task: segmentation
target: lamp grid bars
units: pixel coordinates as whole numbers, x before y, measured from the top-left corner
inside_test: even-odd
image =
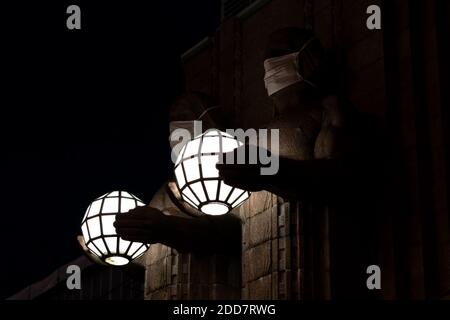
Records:
[[[219,173],[216,166],[222,153],[226,153],[244,145],[234,137],[224,132],[215,129],[211,129],[203,134],[196,137],[190,141],[182,148],[175,164],[175,174],[178,188],[184,200],[195,208],[208,215],[222,215],[227,213],[244,202],[249,196],[249,192],[241,189],[232,187],[228,185],[219,177]]]
[[[137,242],[131,242],[120,238],[117,234],[114,225],[116,215],[126,213],[130,210],[136,207],[145,205],[142,201],[130,193],[123,191],[115,191],[106,194],[94,200],[88,208],[83,218],[81,228],[86,245],[89,250],[103,261],[112,265],[124,265],[143,254],[148,249],[149,245]]]

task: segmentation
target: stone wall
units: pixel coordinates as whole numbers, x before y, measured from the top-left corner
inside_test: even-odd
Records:
[[[166,300],[173,299],[193,300],[198,299],[217,299],[221,300],[232,299],[239,299],[240,268],[239,259],[219,255],[211,256],[202,256],[191,254],[180,254],[175,250],[163,245],[157,244],[152,246],[146,255],[147,259],[146,264],[146,279],[145,298],[148,299]]]
[[[161,244],[152,244],[146,253],[145,262],[146,269],[145,292],[145,299],[218,299],[222,300],[229,299],[240,299],[240,294],[241,270],[240,261],[240,257],[236,257],[221,255],[203,255],[183,253],[178,253],[176,250]],[[175,208],[167,193],[164,185],[153,198],[149,205],[157,208],[165,212],[169,211],[173,212]]]

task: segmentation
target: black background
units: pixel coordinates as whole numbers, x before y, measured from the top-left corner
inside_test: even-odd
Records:
[[[167,105],[182,90],[183,78],[179,55],[208,35],[212,35],[218,26],[220,18],[220,4],[218,0],[172,1],[79,1],[36,1],[5,3],[0,4],[1,62],[0,146],[2,151],[0,160],[1,214],[0,298],[4,298],[44,277],[62,264],[69,262],[81,254],[75,237],[79,234],[80,221],[90,201],[106,192],[118,189],[128,190],[147,202],[170,173],[171,165],[169,157]],[[72,4],[80,5],[82,30],[67,30],[66,25],[66,7]]]

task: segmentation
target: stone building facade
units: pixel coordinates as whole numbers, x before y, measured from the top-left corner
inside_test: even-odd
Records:
[[[280,27],[295,26],[311,29],[326,48],[334,49],[342,59],[345,70],[341,85],[350,101],[359,111],[382,117],[392,144],[401,161],[396,168],[402,171],[404,194],[395,189],[387,190],[389,204],[370,226],[370,246],[356,246],[357,234],[366,232],[358,222],[349,222],[329,208],[316,209],[300,203],[290,202],[265,191],[254,193],[244,205],[234,211],[242,219],[242,255],[238,257],[203,257],[187,254],[179,254],[173,249],[160,245],[152,245],[147,253],[145,293],[146,299],[221,299],[232,298],[255,299],[411,298],[416,299],[431,298],[440,299],[450,296],[450,269],[449,176],[448,93],[449,75],[443,71],[448,64],[445,58],[449,53],[444,39],[449,30],[449,1],[424,1],[420,2],[367,0],[257,0],[235,16],[225,19],[215,34],[205,39],[183,55],[187,91],[199,91],[215,97],[227,111],[229,127],[258,128],[273,117],[271,103],[265,91],[263,61],[265,44],[269,34]],[[365,265],[378,264],[382,271],[382,290],[367,293]],[[382,8],[383,24],[381,30],[367,30],[367,7],[374,4]],[[160,204],[166,201],[162,192],[151,202]],[[362,214],[376,204],[368,203],[360,209]],[[351,257],[346,247],[362,255]]]
[[[125,269],[108,266],[98,265],[83,255],[67,264],[60,267],[43,279],[30,285],[8,298],[8,300],[142,300],[144,295],[143,272],[141,267],[137,267],[133,269]],[[67,272],[68,266],[75,265],[80,268],[80,289],[69,289],[67,285],[67,280],[71,273]],[[136,265],[142,265],[142,258],[136,259]]]

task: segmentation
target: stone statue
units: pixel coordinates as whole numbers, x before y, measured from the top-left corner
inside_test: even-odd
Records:
[[[228,184],[251,191],[266,190],[289,199],[297,199],[317,200],[323,203],[340,196],[335,184],[341,184],[343,179],[348,179],[351,175],[349,171],[354,168],[346,161],[352,159],[355,142],[353,131],[353,124],[356,114],[334,90],[338,85],[332,83],[334,76],[325,59],[325,53],[318,40],[311,32],[296,28],[284,28],[273,33],[268,41],[265,64],[266,72],[266,88],[275,108],[275,118],[267,125],[267,129],[278,129],[280,137],[278,154],[280,158],[279,171],[276,175],[268,176],[261,175],[256,165],[226,164],[218,164],[220,174]],[[254,148],[248,145],[241,148]],[[235,155],[240,151],[235,150]],[[294,72],[299,74],[294,76]]]
[[[274,32],[269,39],[264,64],[266,75],[264,80],[267,91],[274,104],[274,118],[265,128],[279,130],[279,171],[274,175],[260,175],[260,164],[217,164],[220,174],[227,184],[250,191],[264,190],[288,200],[311,203],[322,208],[348,201],[348,194],[352,193],[352,199],[363,199],[363,194],[372,192],[371,187],[361,188],[361,183],[377,174],[376,163],[370,162],[361,146],[361,139],[370,127],[358,120],[359,116],[337,92],[338,80],[331,65],[327,64],[326,55],[318,40],[311,32],[296,28],[286,28]],[[119,215],[115,224],[118,234],[127,240],[159,244],[150,248],[161,253],[167,247],[177,250],[177,254],[192,254],[212,257],[218,253],[228,257],[226,263],[236,270],[240,270],[240,259],[244,239],[241,239],[241,218],[232,213],[222,217],[209,217],[198,213],[181,199],[173,183],[169,181],[155,196],[148,206],[136,208],[125,215]],[[202,94],[186,94],[171,106],[170,119],[172,124],[196,120],[212,106]],[[219,107],[207,112],[202,119],[204,129],[212,128],[225,129],[219,121],[223,116]],[[232,292],[223,298],[239,297],[240,279],[239,275],[228,282]],[[329,281],[324,281],[324,298],[330,297]],[[149,252],[149,259],[159,260],[158,253]],[[258,146],[244,145],[247,153]],[[162,272],[160,267],[152,262],[156,267],[152,272]],[[196,298],[206,298],[214,296],[197,294]],[[157,298],[168,298],[167,295],[153,295]],[[165,286],[160,283],[153,286],[157,288]],[[364,141],[366,145],[370,145],[370,141]],[[204,286],[212,286],[207,281]],[[160,277],[152,273],[151,277]]]
[[[230,216],[209,217],[196,210],[183,201],[173,181],[170,181],[157,192],[154,198],[148,206],[136,208],[126,215],[118,215],[116,223],[117,232],[127,239],[139,239],[139,242],[152,243],[161,243],[182,252],[211,253],[227,253],[240,251],[240,222],[236,217]],[[190,93],[182,96],[171,106],[170,115],[171,127],[178,128],[177,123],[184,123],[184,128],[195,120],[201,120],[204,130],[220,127],[214,119],[220,117],[219,113],[207,102],[208,98],[204,95],[196,93]],[[205,114],[199,119],[203,113]]]
[[[214,217],[206,216],[184,202],[177,190],[174,180],[170,180],[155,194],[148,206],[135,208],[127,214],[117,216],[115,224],[118,234],[125,239],[133,239],[137,241],[152,244],[147,254],[147,287],[146,298],[151,299],[239,299],[240,287],[241,220],[233,215]],[[220,114],[220,108],[215,108],[205,95],[197,93],[187,93],[178,98],[172,105],[170,109],[170,124],[171,130],[178,128],[188,128],[192,125],[194,120],[201,120],[205,131],[210,128],[221,128],[219,120],[223,118]]]

